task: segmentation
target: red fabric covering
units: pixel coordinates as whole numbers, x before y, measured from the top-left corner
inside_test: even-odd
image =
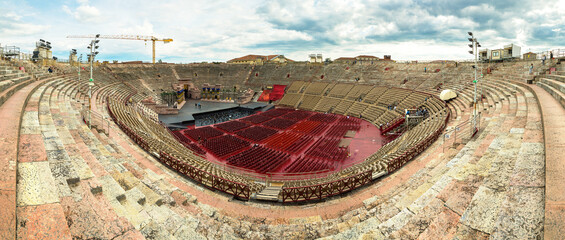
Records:
[[[269,101],[272,90],[269,90],[265,89],[262,93],[258,100],[259,101],[267,102]]]
[[[284,94],[284,91],[286,87],[286,85],[273,85],[273,86],[272,90],[265,89],[262,93],[258,100],[258,101],[262,101],[266,102],[270,100],[275,101],[276,101],[282,98]]]
[[[286,85],[273,85],[273,89],[270,95],[270,100],[275,101],[276,101],[282,98],[284,94],[284,91],[286,87]]]

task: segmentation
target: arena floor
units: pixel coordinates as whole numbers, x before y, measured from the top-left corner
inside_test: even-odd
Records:
[[[332,172],[341,170],[346,166],[350,166],[359,163],[378,150],[383,144],[380,130],[374,125],[364,120],[352,117],[348,118],[333,114],[326,114],[336,119],[326,122],[321,130],[314,130],[320,122],[312,121],[306,118],[297,121],[281,130],[271,126],[267,122],[279,119],[285,120],[288,114],[284,114],[259,123],[250,122],[253,118],[266,115],[275,110],[265,111],[234,121],[238,123],[244,123],[249,125],[236,131],[226,131],[220,127],[224,123],[190,129],[182,131],[191,142],[201,148],[206,150],[205,158],[215,163],[234,165],[229,163],[228,159],[234,160],[240,158],[247,153],[252,154],[255,147],[259,147],[285,154],[284,160],[275,167],[269,169],[269,173],[292,173],[292,165],[302,160],[319,162],[328,168],[321,167],[315,168],[304,168],[314,171],[327,171]],[[232,151],[224,155],[220,155],[213,149],[208,149],[206,141],[214,141],[227,135],[232,136],[245,142],[245,146]],[[268,136],[263,138],[245,137],[244,132],[251,128],[259,128],[264,131],[269,131]],[[355,121],[355,129],[353,135],[345,136],[347,131],[338,126],[349,121]],[[204,128],[218,133],[212,135],[203,135],[201,139],[196,132]],[[289,145],[277,147],[271,143],[277,143],[281,141],[289,140]],[[313,117],[318,114],[311,112],[299,111],[310,115],[307,117]],[[329,132],[338,130],[333,136],[327,139]],[[309,137],[300,144],[298,137]],[[321,143],[326,146],[325,151],[319,151]],[[252,166],[248,169],[253,172],[254,167]],[[307,126],[314,123],[315,127]],[[339,148],[340,143],[345,147]],[[297,135],[296,139],[290,138]],[[300,112],[292,110],[290,112]]]
[[[183,106],[179,111],[178,115],[159,115],[159,120],[166,124],[172,124],[181,122],[186,121],[195,121],[193,114],[205,113],[220,110],[227,109],[240,106],[245,107],[256,108],[263,107],[269,105],[266,103],[258,102],[254,102],[242,105],[231,102],[222,102],[206,101],[189,99]],[[199,108],[195,107],[195,103],[199,103],[201,107]]]

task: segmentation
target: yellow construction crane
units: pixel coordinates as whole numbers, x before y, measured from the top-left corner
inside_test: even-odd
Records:
[[[98,38],[101,39],[116,39],[131,40],[135,40],[152,41],[152,62],[154,65],[155,61],[155,42],[157,41],[161,41],[165,43],[165,44],[174,41],[171,38],[159,39],[153,36],[131,35],[99,35]],[[90,38],[94,39],[98,36],[93,34],[94,35],[75,35],[67,36],[67,38]]]

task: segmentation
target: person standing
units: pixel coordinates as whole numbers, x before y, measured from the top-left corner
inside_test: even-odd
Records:
[[[546,55],[543,55],[542,61],[542,65],[545,65]]]
[[[532,74],[533,72],[533,62],[529,68],[529,74]]]

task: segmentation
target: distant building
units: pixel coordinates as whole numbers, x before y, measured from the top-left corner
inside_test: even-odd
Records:
[[[532,52],[528,52],[523,54],[523,59],[526,60],[536,60],[537,58],[537,54]]]
[[[323,63],[323,59],[322,54],[311,54],[309,55],[310,63]]]
[[[354,58],[358,64],[374,64],[374,62],[381,60],[377,57],[368,55],[360,55]]]
[[[369,55],[358,55],[360,56],[352,57],[341,57],[334,60],[335,63],[348,64],[374,64],[378,61],[391,61],[391,56],[389,55],[384,55],[384,56],[383,60],[377,57]]]
[[[356,59],[354,58],[345,57],[341,57],[336,59],[335,58],[334,63],[348,64],[352,64],[356,63]]]
[[[282,55],[247,55],[242,57],[229,60],[227,63],[234,64],[254,64],[273,63],[278,63],[295,62],[292,60],[287,58]]]
[[[501,61],[510,59],[519,58],[521,57],[521,47],[514,44],[509,44],[502,47],[504,48],[499,49],[495,49],[491,50],[487,49],[481,50],[479,52],[479,60],[484,61]]]
[[[479,50],[479,55],[478,57],[479,61],[486,61],[490,60],[491,54],[492,54],[490,49],[483,49]]]

